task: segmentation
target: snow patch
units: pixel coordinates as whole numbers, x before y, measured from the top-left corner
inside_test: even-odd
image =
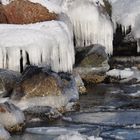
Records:
[[[127,68],[123,70],[115,69],[111,70],[106,73],[108,76],[114,77],[122,79],[128,78],[134,75],[134,73],[131,69]]]

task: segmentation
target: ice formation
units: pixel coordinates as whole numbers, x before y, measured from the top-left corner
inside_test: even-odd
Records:
[[[30,64],[44,66],[49,65],[53,71],[57,72],[62,71],[66,72],[72,70],[74,62],[74,48],[73,44],[72,37],[66,24],[60,21],[50,21],[46,22],[43,22],[34,24],[24,25],[12,25],[0,24],[0,68],[6,68],[19,71],[20,67],[20,60],[22,57],[23,66],[25,66],[27,62],[27,53],[29,57]]]
[[[104,13],[101,5],[104,4],[102,0],[100,0],[98,3],[98,0],[60,0],[50,0],[52,1],[56,4],[58,4],[62,7],[63,11],[67,14],[71,21],[73,25],[73,27],[75,38],[76,47],[83,47],[88,46],[92,44],[98,44],[105,46],[107,54],[112,54],[113,50],[112,42],[113,40],[113,28],[111,20],[110,22],[110,18],[105,12]]]
[[[111,0],[112,2],[112,18],[115,24],[117,23],[122,25],[122,30],[125,31],[129,28],[130,25],[134,36],[137,41],[138,39],[138,46],[137,50],[139,53],[140,49],[140,43],[139,45],[140,32],[139,28],[140,18],[140,0],[134,0],[136,1],[128,0]]]

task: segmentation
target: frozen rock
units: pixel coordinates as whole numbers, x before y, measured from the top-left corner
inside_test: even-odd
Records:
[[[35,66],[31,66],[26,68],[22,75],[18,84],[16,85],[12,95],[11,98],[14,104],[15,104],[20,108],[25,111],[31,112],[32,114],[36,114],[36,116],[39,116],[43,118],[43,113],[44,115],[44,119],[46,115],[46,120],[47,118],[47,114],[50,119],[57,116],[60,117],[61,115],[55,109],[59,110],[62,113],[69,111],[70,108],[65,108],[70,104],[72,104],[73,109],[70,110],[76,109],[77,102],[79,98],[79,96],[75,80],[71,74],[61,73],[58,74],[49,70],[49,69],[44,68],[46,69],[39,68]],[[45,114],[45,110],[47,110],[46,114]],[[31,110],[33,111],[27,111],[29,110],[27,109]]]
[[[109,16],[108,15],[105,8],[104,7],[105,5],[103,1],[91,0],[74,0],[68,1],[70,0],[65,0],[63,1],[55,2],[61,6],[64,11],[69,17],[73,25],[74,35],[75,39],[75,43],[76,47],[86,47],[95,44],[99,44],[103,46],[105,46],[105,50],[109,55],[113,53],[113,48],[112,44],[113,38],[113,28],[112,23]]]
[[[3,103],[1,103],[0,106],[0,124],[1,124],[10,132],[19,132],[23,131],[25,123],[25,117],[22,111],[17,107],[11,103],[7,102]]]

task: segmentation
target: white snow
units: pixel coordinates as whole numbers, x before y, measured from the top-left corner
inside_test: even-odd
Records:
[[[6,68],[19,71],[20,65],[20,59],[21,57],[20,50],[22,50],[23,64],[26,65],[27,60],[26,55],[26,51],[29,55],[30,63],[33,65],[39,65],[44,66],[49,65],[53,71],[57,72],[60,71],[64,71],[64,72],[72,70],[74,62],[74,48],[72,39],[72,35],[69,30],[67,26],[64,22],[58,21],[49,21],[47,22],[43,22],[34,24],[22,25],[14,25],[0,24],[0,68]]]
[[[116,0],[112,2],[112,18],[115,24],[117,23],[122,25],[123,30],[126,31],[129,27],[130,26],[131,26],[133,35],[134,35],[135,39],[138,39],[140,38],[140,32],[139,28],[140,22],[140,0]],[[139,53],[140,49],[140,46],[139,39],[138,42],[138,46],[137,50]]]
[[[123,70],[118,69],[114,69],[107,72],[106,74],[109,76],[118,78],[123,79],[128,78],[134,75],[134,73],[131,69],[127,69],[127,68]]]

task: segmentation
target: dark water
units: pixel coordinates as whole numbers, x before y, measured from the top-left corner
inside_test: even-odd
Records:
[[[140,85],[124,85],[120,84],[116,85],[111,84],[105,85],[107,84],[101,84],[97,85],[88,87],[88,95],[82,95],[80,98],[81,109],[80,112],[67,113],[63,119],[49,124],[45,122],[33,123],[29,124],[29,127],[33,127],[35,129],[27,129],[29,131],[22,135],[17,136],[12,136],[11,140],[51,140],[59,135],[68,133],[72,131],[76,131],[89,136],[96,135],[94,136],[99,136],[106,140],[140,140],[140,89]],[[44,127],[40,129],[36,129],[34,127]]]

